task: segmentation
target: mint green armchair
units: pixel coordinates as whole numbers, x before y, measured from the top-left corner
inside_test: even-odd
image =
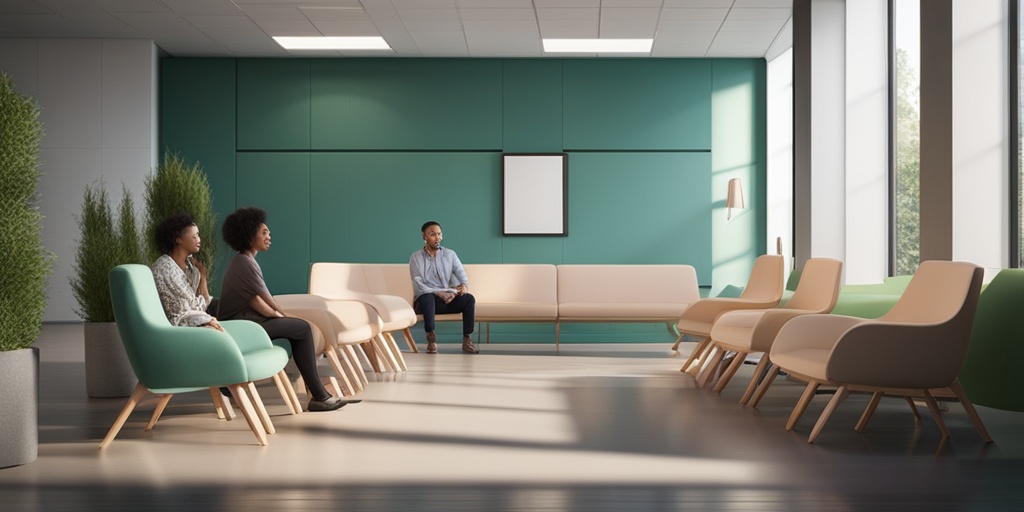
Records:
[[[255,391],[253,381],[273,377],[283,370],[289,356],[284,350],[271,344],[266,334],[258,325],[243,321],[227,321],[222,323],[226,332],[203,328],[172,326],[165,317],[150,269],[143,265],[119,265],[110,272],[109,280],[115,317],[122,342],[139,383],[100,445],[100,449],[107,447],[114,439],[135,407],[143,400],[153,396],[161,397],[145,430],[151,430],[174,394],[227,386],[231,391],[261,446],[267,444],[267,431],[273,432],[273,427]]]

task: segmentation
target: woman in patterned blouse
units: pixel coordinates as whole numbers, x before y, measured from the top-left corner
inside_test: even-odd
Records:
[[[198,227],[192,218],[188,214],[179,213],[167,217],[158,224],[155,230],[155,242],[162,255],[151,265],[156,286],[163,308],[168,319],[175,326],[199,326],[208,327],[223,331],[217,319],[206,312],[211,299],[208,289],[205,266],[200,262],[193,259],[193,255],[200,250],[201,244]]]

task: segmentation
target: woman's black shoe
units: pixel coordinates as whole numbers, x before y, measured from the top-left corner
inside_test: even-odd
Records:
[[[346,402],[336,397],[330,397],[324,400],[312,400],[308,403],[307,410],[310,412],[321,412],[337,410],[346,405]]]

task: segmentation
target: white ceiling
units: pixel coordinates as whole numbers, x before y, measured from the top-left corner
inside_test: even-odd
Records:
[[[565,57],[542,52],[541,38],[654,38],[652,57],[772,57],[792,45],[790,25],[792,0],[0,0],[0,37],[63,38],[150,38],[162,49],[173,56],[275,57],[321,55],[376,55],[406,57]],[[287,52],[274,43],[271,36],[383,36],[394,52]]]

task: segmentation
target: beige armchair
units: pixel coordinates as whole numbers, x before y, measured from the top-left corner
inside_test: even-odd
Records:
[[[831,415],[851,391],[868,391],[873,396],[855,429],[863,431],[883,394],[923,398],[945,438],[949,433],[934,398],[936,392],[948,392],[959,399],[975,427],[985,442],[992,442],[957,378],[966,356],[983,276],[983,268],[966,262],[926,261],[920,265],[900,299],[887,314],[876,320],[839,316],[813,315],[795,319],[782,328],[771,350],[772,378],[779,368],[808,383],[787,424],[787,430],[793,429],[821,385],[838,386],[837,390],[819,418],[807,441],[814,442]]]
[[[738,298],[710,298],[702,299],[688,307],[682,314],[676,325],[679,336],[671,350],[677,350],[684,337],[689,336],[698,340],[696,346],[683,366],[682,371],[700,368],[693,364],[702,358],[710,344],[710,330],[716,319],[723,313],[734,310],[771,308],[777,306],[783,293],[784,259],[781,255],[762,255],[756,259],[746,287]]]
[[[719,393],[728,383],[750,353],[768,353],[778,333],[788,321],[803,315],[829,313],[837,302],[840,287],[842,264],[839,260],[824,258],[811,258],[805,263],[800,281],[792,297],[786,305],[775,309],[726,312],[718,318],[711,330],[712,349],[707,362],[697,380],[698,386],[703,387],[717,371],[726,353],[735,352],[735,356],[719,378],[713,389]],[[768,357],[762,357],[740,402],[745,405],[752,396],[758,380],[767,366]]]

